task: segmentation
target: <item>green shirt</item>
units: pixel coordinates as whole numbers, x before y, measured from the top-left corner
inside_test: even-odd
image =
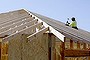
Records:
[[[76,21],[73,21],[68,25],[72,27],[77,27],[77,22]]]

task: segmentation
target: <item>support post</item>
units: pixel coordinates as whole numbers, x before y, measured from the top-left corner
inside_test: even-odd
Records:
[[[86,43],[83,44],[83,49],[86,49]]]
[[[70,49],[73,49],[73,40],[70,40]]]
[[[88,56],[88,60],[90,60],[90,56]]]
[[[51,33],[49,33],[49,60],[56,60],[56,56],[55,43],[55,36]]]
[[[65,43],[66,37],[64,37],[64,42],[62,42],[61,49],[62,47],[61,56],[61,60],[65,60],[65,56],[64,52],[65,48]]]
[[[80,43],[81,42],[77,41],[77,49],[80,49]]]
[[[1,41],[0,43],[0,60],[1,60]]]
[[[51,60],[51,34],[49,32],[48,37],[49,41],[48,42],[48,56],[49,60]]]
[[[0,38],[0,60],[1,60],[2,56],[2,38]]]
[[[56,60],[55,55],[55,37],[52,33],[51,36],[51,41],[52,39],[51,46],[51,60]]]

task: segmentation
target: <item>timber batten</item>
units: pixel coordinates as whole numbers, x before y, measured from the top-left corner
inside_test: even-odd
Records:
[[[90,60],[90,33],[87,32],[80,29],[78,30],[73,29],[70,27],[65,26],[63,23],[47,17],[31,12],[24,9],[19,10],[5,13],[4,14],[0,14],[0,20],[2,23],[0,25],[0,60],[84,60]]]

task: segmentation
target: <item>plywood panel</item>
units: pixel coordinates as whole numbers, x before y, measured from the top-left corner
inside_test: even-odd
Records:
[[[22,45],[23,49],[22,47],[22,59],[27,60],[48,60],[48,38],[47,34],[43,34],[45,35],[40,35],[40,37],[37,37],[30,41],[26,42],[27,39],[26,36],[23,36],[23,40]]]
[[[21,36],[18,36],[10,40],[8,44],[9,44],[8,51],[8,60],[21,60]]]
[[[51,41],[52,39],[51,44],[51,60],[55,60],[55,43],[56,39],[54,35],[52,33],[51,35]],[[60,51],[59,52],[60,54]]]

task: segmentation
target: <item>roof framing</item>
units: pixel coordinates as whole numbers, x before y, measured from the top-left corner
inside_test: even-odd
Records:
[[[25,17],[14,20],[12,20],[13,21],[7,22],[7,23],[1,24],[1,26],[0,27],[4,27],[0,29],[2,31],[0,32],[0,37],[5,37],[3,38],[3,41],[6,41],[7,40],[7,41],[15,36],[18,36],[18,34],[30,34],[31,35],[31,34],[36,34],[37,35],[39,33],[41,34],[41,33],[44,33],[47,30],[47,27],[49,27],[49,30],[48,31],[49,31],[49,33],[52,33],[62,41],[64,42],[64,38],[65,36],[43,21],[39,18],[37,16],[33,15],[32,13],[24,9],[24,11],[26,11],[27,14],[28,14],[28,16],[27,15]],[[5,36],[6,34],[7,36]],[[29,20],[31,20],[29,21]],[[44,29],[44,31],[43,30]],[[23,24],[22,23],[23,23]],[[42,29],[43,28],[43,29]],[[44,28],[45,28],[45,29]],[[42,29],[42,30],[41,30]]]
[[[59,32],[49,25],[43,21],[41,21],[43,20],[34,15],[30,12],[29,11],[24,9],[24,10],[28,12],[28,14],[32,15],[32,17],[34,17],[40,21],[41,22],[43,22],[43,24],[45,27],[49,27],[50,29],[50,33],[52,33],[62,41],[64,42],[64,38],[65,36]]]

